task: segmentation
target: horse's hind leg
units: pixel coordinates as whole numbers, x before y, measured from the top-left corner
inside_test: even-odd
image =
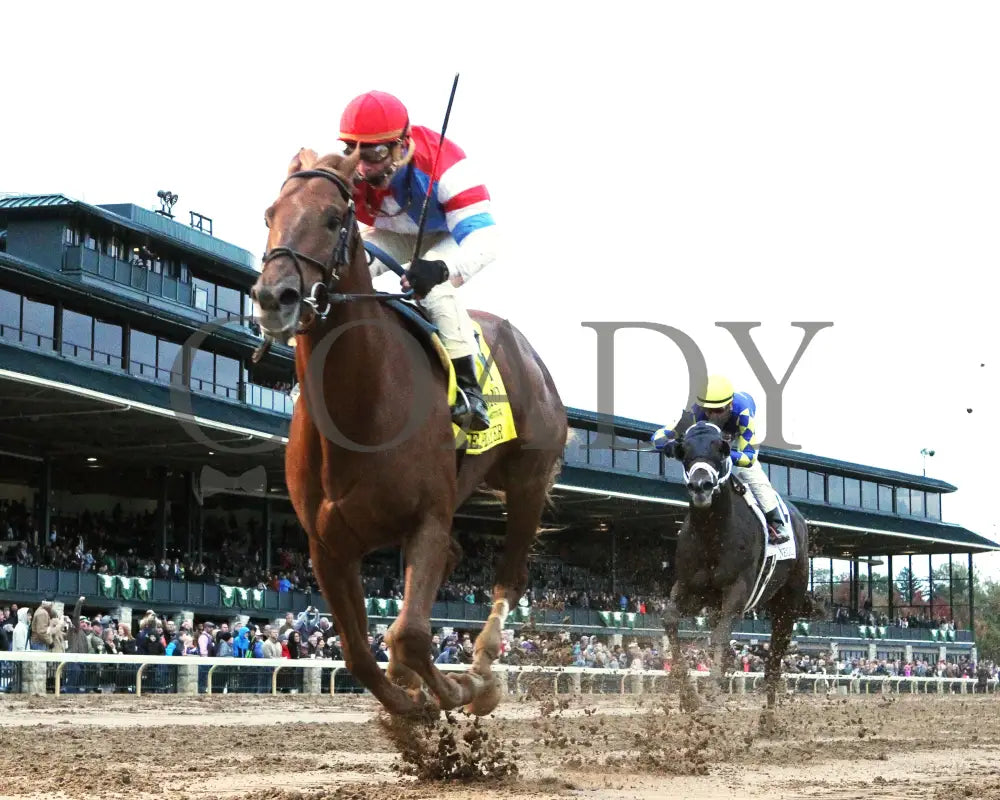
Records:
[[[507,469],[507,474],[515,477],[507,480],[506,493],[507,520],[503,554],[498,565],[491,612],[483,628],[476,638],[472,670],[487,681],[486,687],[466,709],[471,713],[482,716],[490,713],[501,700],[500,686],[492,672],[492,665],[500,655],[502,644],[502,632],[511,609],[517,605],[527,588],[528,580],[528,557],[536,538],[546,502],[549,487],[548,480],[555,463],[555,457],[545,451],[525,450]]]
[[[781,680],[783,660],[789,646],[795,619],[795,609],[791,601],[791,593],[786,585],[769,604],[772,622],[770,649],[765,666],[765,683],[768,710],[775,706],[777,688]]]

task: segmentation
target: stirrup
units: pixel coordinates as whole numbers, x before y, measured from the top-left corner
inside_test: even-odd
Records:
[[[779,533],[779,530],[773,527],[769,523],[768,528],[768,538],[769,544],[776,545],[787,543],[790,537],[786,534]]]
[[[490,427],[490,421],[485,408],[485,400],[479,397],[482,408],[477,409],[473,407],[472,400],[467,390],[458,385],[459,398],[457,403],[452,409],[452,421],[463,430],[479,432],[486,430]]]

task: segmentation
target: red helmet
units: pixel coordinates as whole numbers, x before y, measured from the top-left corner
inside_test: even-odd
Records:
[[[407,109],[399,99],[388,93],[377,91],[370,91],[355,98],[348,104],[341,117],[339,139],[361,143],[379,143],[392,141],[402,138],[408,130],[409,124]]]

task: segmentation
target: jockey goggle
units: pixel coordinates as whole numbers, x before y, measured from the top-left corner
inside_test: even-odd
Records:
[[[362,144],[360,156],[361,160],[370,164],[377,164],[383,162],[390,156],[394,143]],[[356,142],[347,142],[345,149],[345,154],[349,156],[353,154],[358,145]]]

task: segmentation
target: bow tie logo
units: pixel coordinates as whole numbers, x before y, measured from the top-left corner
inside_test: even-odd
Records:
[[[267,483],[265,466],[261,465],[251,469],[238,476],[231,477],[207,465],[201,470],[199,499],[223,493],[237,493],[256,494],[265,492]]]

